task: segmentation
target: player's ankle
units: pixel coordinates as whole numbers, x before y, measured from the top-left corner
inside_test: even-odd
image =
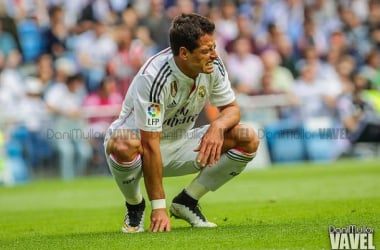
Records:
[[[144,198],[143,198],[140,203],[136,204],[130,204],[127,202],[126,201],[126,206],[128,209],[129,210],[144,210],[145,208],[145,202]]]
[[[173,199],[173,202],[176,203],[184,205],[191,207],[195,207],[198,203],[198,200],[195,199],[188,194],[187,193],[184,188],[184,190]]]

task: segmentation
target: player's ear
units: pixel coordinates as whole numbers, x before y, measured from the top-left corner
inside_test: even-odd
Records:
[[[188,55],[189,53],[188,49],[184,47],[180,47],[179,52],[179,56],[182,60],[186,60],[188,59]]]

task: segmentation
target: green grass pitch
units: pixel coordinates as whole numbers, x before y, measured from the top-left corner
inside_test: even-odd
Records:
[[[195,229],[188,226],[185,222],[172,218],[172,231],[168,233],[159,233],[123,234],[120,230],[125,210],[122,197],[112,178],[108,176],[83,178],[68,182],[57,180],[41,180],[14,187],[0,187],[0,249],[192,249],[329,249],[328,225],[343,227],[354,224],[374,228],[374,245],[380,249],[380,165],[378,160],[364,161],[351,160],[327,164],[301,164],[285,167],[276,167],[264,170],[246,171],[216,192],[207,194],[201,202],[202,209],[210,221],[216,222],[219,227],[215,229]],[[165,179],[165,187],[168,201],[191,181],[192,176],[181,177]],[[146,215],[146,229],[149,223],[149,206]]]

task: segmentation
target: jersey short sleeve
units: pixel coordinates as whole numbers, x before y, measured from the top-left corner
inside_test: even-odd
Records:
[[[137,128],[145,131],[156,132],[161,132],[164,116],[164,106],[162,102],[157,102],[151,98],[152,85],[152,81],[149,75],[140,75],[134,79],[135,83],[134,86],[133,97],[133,101],[135,121]]]
[[[214,61],[213,85],[212,91],[210,97],[210,103],[214,106],[223,106],[228,104],[234,101],[235,99],[235,95],[228,77],[228,74],[223,63],[220,58],[219,58]]]

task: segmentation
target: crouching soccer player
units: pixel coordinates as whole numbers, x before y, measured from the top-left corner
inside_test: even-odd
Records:
[[[174,19],[170,31],[170,47],[156,54],[145,63],[135,77],[126,95],[119,118],[112,123],[105,138],[105,146],[108,165],[117,184],[125,198],[127,210],[122,232],[144,232],[144,223],[145,201],[141,192],[139,183],[142,175],[152,208],[149,231],[154,232],[171,231],[171,226],[166,207],[165,195],[162,181],[162,177],[177,176],[199,173],[187,187],[173,199],[169,210],[172,215],[186,221],[194,227],[216,227],[215,223],[209,222],[199,209],[198,200],[209,191],[214,191],[244,170],[248,162],[254,158],[259,143],[258,138],[253,129],[240,123],[240,112],[223,63],[215,51],[214,24],[208,19],[196,14],[182,14]],[[195,121],[207,101],[219,108],[221,115],[208,126],[192,129]]]

